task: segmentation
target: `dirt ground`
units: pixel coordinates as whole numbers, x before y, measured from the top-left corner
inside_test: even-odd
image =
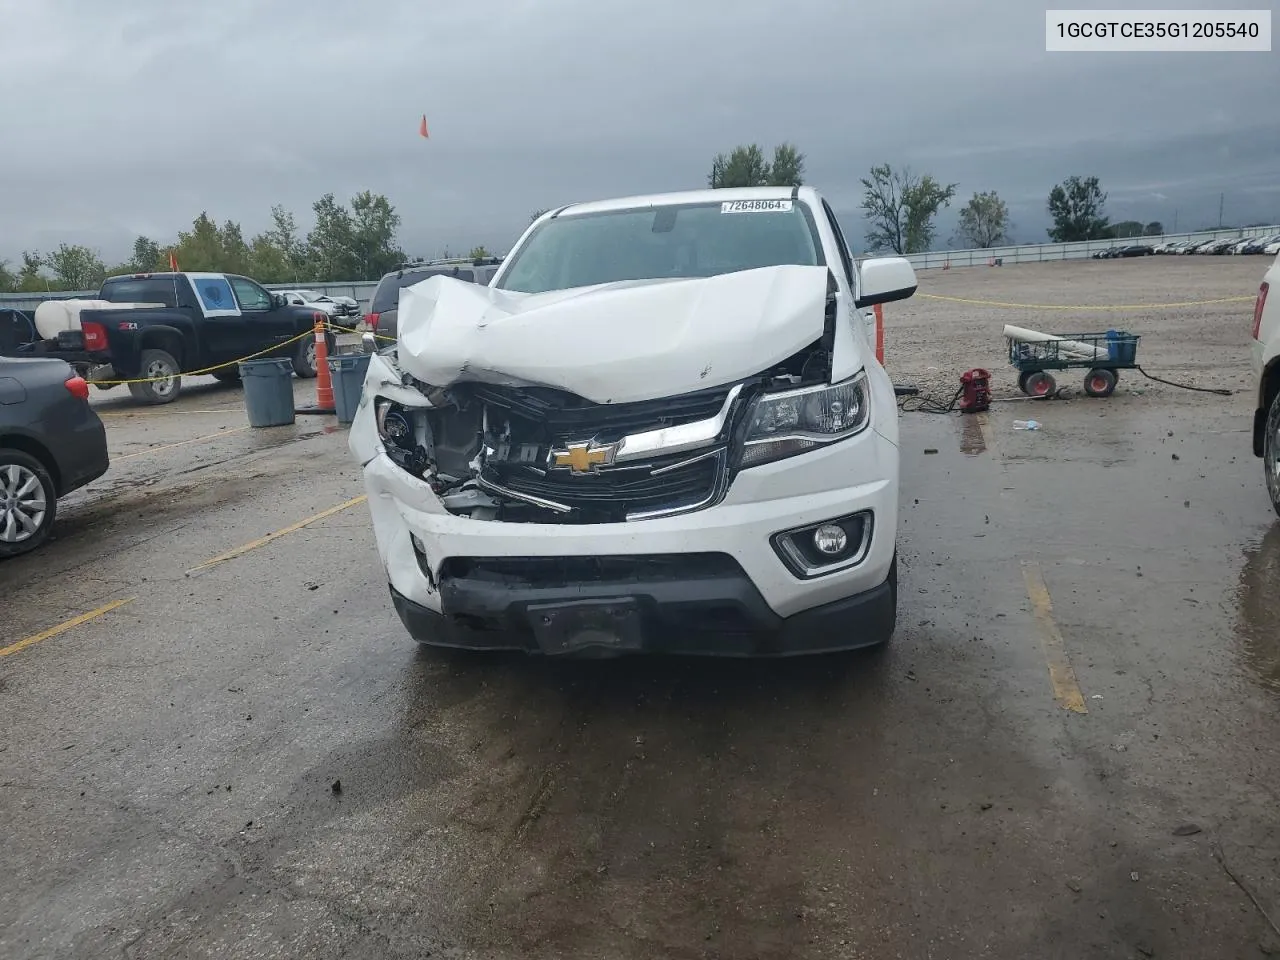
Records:
[[[0,956],[8,960],[136,960],[642,958],[791,960],[1247,959],[1280,953],[1280,531],[1249,448],[1250,397],[1183,392],[1126,374],[1113,397],[997,403],[985,416],[904,414],[899,632],[880,653],[736,664],[656,659],[567,664],[514,656],[445,656],[417,651],[393,613],[344,429],[323,416],[272,429],[248,428],[238,387],[201,381],[166,408],[137,408],[121,390],[93,396],[108,428],[112,471],[64,503],[55,539],[35,554],[0,564]],[[927,272],[919,298],[886,308],[888,368],[945,400],[967,367],[991,369],[1000,398],[1018,396],[999,331],[1006,321],[1050,331],[1125,328],[1143,336],[1139,357],[1152,373],[1214,387],[1248,388],[1249,303],[1112,312],[992,307],[931,298],[1097,306],[1254,296],[1266,264],[1256,257],[1147,259]],[[1032,410],[1042,431],[1013,430]]]
[[[885,307],[885,364],[899,380],[914,382],[930,394],[950,396],[958,387],[958,373],[977,366],[991,371],[995,396],[1018,397],[1017,373],[1009,364],[1002,329],[1007,324],[1058,334],[1122,330],[1139,335],[1138,360],[1153,375],[1198,386],[1244,389],[1248,380],[1247,345],[1254,299],[1270,258],[1255,256],[1156,256],[1121,260],[1092,260],[921,271],[917,297]],[[1120,390],[1133,396],[1137,390],[1149,403],[1196,402],[1190,394],[1147,380],[1135,372],[1121,374]],[[1079,394],[1085,370],[1059,374],[1059,384]],[[1192,307],[1159,307],[1139,309],[1097,309],[1232,299],[1241,299]],[[1036,305],[1008,307],[936,298]]]

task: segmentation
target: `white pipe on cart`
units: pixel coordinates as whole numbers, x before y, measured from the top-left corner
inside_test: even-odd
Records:
[[[1003,336],[1016,342],[1037,343],[1056,341],[1060,351],[1079,355],[1086,359],[1105,360],[1110,358],[1109,346],[1098,346],[1077,341],[1065,340],[1053,335],[1006,324],[1003,331]]]

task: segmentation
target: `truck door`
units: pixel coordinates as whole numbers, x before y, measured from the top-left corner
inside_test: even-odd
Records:
[[[186,277],[195,295],[202,318],[198,325],[200,344],[200,367],[227,362],[238,357],[232,352],[242,336],[243,321],[240,308],[225,275],[213,273],[186,273]]]
[[[276,308],[270,293],[255,281],[239,276],[227,276],[242,311],[241,338],[237,344],[238,356],[243,357],[289,339],[299,332],[296,319],[297,311],[291,304]]]

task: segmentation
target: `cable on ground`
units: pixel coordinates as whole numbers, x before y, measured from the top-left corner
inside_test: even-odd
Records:
[[[1188,384],[1173,381],[1154,376],[1146,371],[1139,365],[1135,367],[1145,378],[1178,388],[1192,391],[1209,393],[1222,396],[1233,396],[1233,391],[1223,388],[1208,388],[1195,386]]]
[[[963,393],[963,386],[952,396],[948,402],[944,402],[934,397],[920,395],[901,398],[899,402],[899,407],[902,412],[916,412],[936,414],[947,414],[954,412]]]

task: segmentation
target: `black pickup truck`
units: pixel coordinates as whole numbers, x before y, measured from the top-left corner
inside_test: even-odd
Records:
[[[110,277],[103,282],[98,299],[109,303],[138,305],[113,309],[80,308],[77,322],[64,329],[40,331],[34,323],[8,338],[20,341],[0,348],[0,354],[15,356],[46,356],[67,360],[90,382],[138,379],[150,381],[128,385],[135,398],[154,405],[173,401],[181,391],[181,375],[231,362],[283,344],[262,356],[289,358],[298,377],[309,378],[317,375],[316,344],[313,336],[286,343],[314,327],[316,310],[290,304],[247,277],[214,273],[153,273]],[[220,380],[238,380],[238,368],[233,364],[211,373]]]

